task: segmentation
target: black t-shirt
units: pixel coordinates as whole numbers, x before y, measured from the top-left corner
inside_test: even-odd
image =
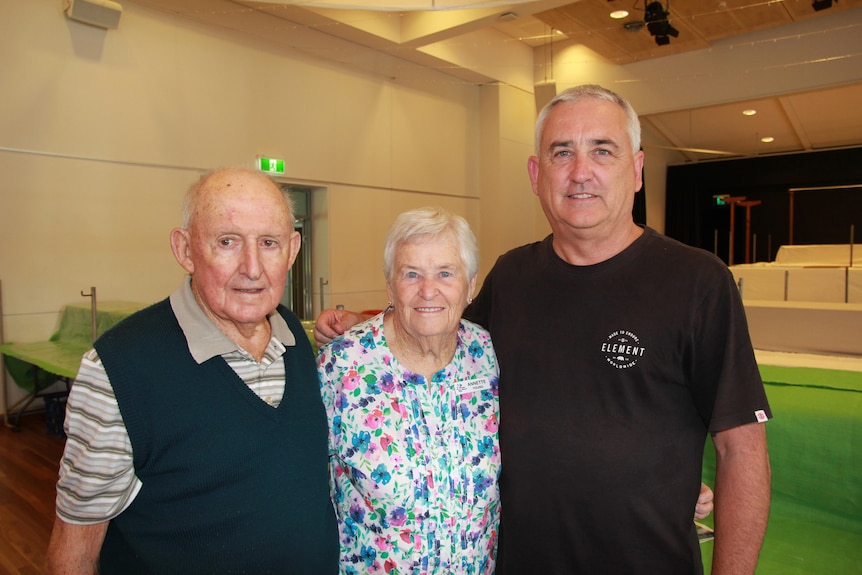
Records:
[[[500,364],[500,418],[502,523],[496,575],[535,573],[644,574],[701,574],[700,551],[692,519],[699,488],[705,435],[758,420],[757,411],[770,414],[750,342],[742,304],[728,268],[716,257],[648,230],[621,254],[593,266],[571,266],[554,253],[551,238],[513,250],[499,258],[465,317],[489,328]]]

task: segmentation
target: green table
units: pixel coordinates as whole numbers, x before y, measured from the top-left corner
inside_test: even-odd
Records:
[[[807,368],[789,368],[763,365],[760,369],[774,417],[766,426],[772,472],[772,502],[770,518],[757,570],[757,575],[835,575],[862,574],[862,408],[862,372]],[[704,481],[714,486],[715,458],[712,442],[708,440],[704,461]],[[702,544],[706,574],[710,572],[712,542]]]
[[[18,420],[26,408],[49,387],[58,381],[65,381],[67,385],[76,376],[82,356],[91,346],[95,338],[124,318],[148,305],[134,302],[107,301],[99,303],[96,315],[96,335],[92,329],[92,312],[89,304],[69,304],[64,307],[58,331],[46,341],[34,342],[12,342],[0,344],[0,351],[5,357],[6,367],[16,384],[29,393],[14,419],[14,428],[18,428]]]

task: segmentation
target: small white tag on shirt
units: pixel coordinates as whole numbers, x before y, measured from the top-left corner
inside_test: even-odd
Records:
[[[756,420],[761,423],[768,421],[768,418],[764,410],[756,410],[755,413]]]
[[[490,380],[486,377],[482,377],[474,379],[458,381],[454,382],[454,388],[457,394],[460,394],[478,392],[483,390],[490,389]]]

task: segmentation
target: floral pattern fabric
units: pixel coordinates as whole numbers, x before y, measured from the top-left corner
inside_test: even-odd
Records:
[[[330,423],[330,480],[341,542],[341,574],[384,573],[389,575],[464,574],[491,574],[494,570],[500,510],[498,488],[500,461],[498,438],[498,365],[488,332],[464,319],[459,325],[457,350],[450,364],[433,375],[431,382],[401,366],[387,345],[383,328],[383,313],[355,327],[320,350],[318,362],[322,396]]]

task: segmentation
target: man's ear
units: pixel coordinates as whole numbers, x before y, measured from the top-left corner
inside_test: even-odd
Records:
[[[535,156],[530,156],[528,159],[528,166],[527,164],[529,178],[530,178],[532,190],[535,195],[539,195],[538,192],[539,159],[539,158]]]
[[[190,239],[188,230],[180,228],[176,228],[172,230],[170,237],[171,249],[177,261],[186,272],[191,275],[194,271],[194,265],[190,253]]]
[[[290,252],[289,261],[289,266],[287,267],[292,267],[295,261],[301,246],[301,234],[297,231],[292,231],[288,239]]]
[[[642,149],[635,153],[634,158],[635,180],[635,192],[638,192],[641,188],[643,184],[643,170],[645,153]]]

